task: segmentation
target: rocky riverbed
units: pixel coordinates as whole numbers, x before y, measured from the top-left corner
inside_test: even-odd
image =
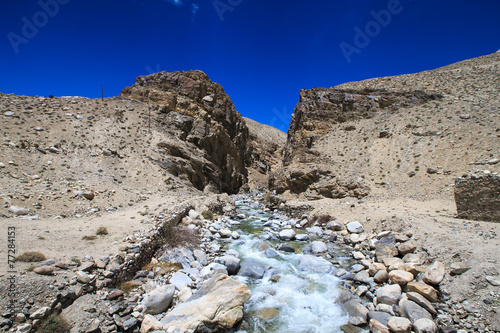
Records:
[[[4,311],[1,326],[5,331],[34,332],[59,313],[70,322],[71,332],[281,332],[494,332],[500,329],[487,319],[485,310],[466,302],[452,303],[447,286],[450,280],[466,272],[470,268],[468,263],[459,261],[448,266],[429,256],[421,242],[415,240],[412,233],[404,230],[369,233],[359,221],[341,221],[328,216],[310,216],[305,214],[293,219],[263,206],[266,201],[262,196],[250,197],[235,196],[235,206],[224,208],[228,212],[217,219],[184,207],[180,226],[199,235],[202,242],[194,248],[164,246],[127,281],[114,282],[127,262],[137,260],[152,238],[152,230],[163,223],[165,217],[157,216],[154,228],[127,237],[130,245],[114,256],[95,258],[88,256],[69,262],[48,261],[36,263],[30,271],[17,277],[18,294],[23,295],[16,312]],[[483,301],[495,313],[500,296],[497,290]],[[489,276],[485,279],[492,285],[499,285],[498,276]]]

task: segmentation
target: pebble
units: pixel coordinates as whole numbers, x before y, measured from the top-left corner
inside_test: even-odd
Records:
[[[41,266],[43,267],[38,267],[33,270],[36,274],[43,275],[53,275],[54,273],[54,267],[50,266]]]
[[[500,286],[500,278],[498,277],[490,276],[486,276],[485,278],[491,285],[496,286]]]
[[[8,209],[8,211],[15,215],[21,216],[22,215],[27,215],[29,214],[29,210],[25,208],[14,206],[10,206]]]
[[[403,270],[394,270],[390,272],[389,273],[389,280],[393,283],[395,283],[403,286],[412,281],[414,278],[413,274],[409,272],[407,272]]]

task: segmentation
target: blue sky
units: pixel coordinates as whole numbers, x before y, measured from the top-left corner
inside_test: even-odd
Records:
[[[222,85],[242,115],[287,131],[291,114],[298,99],[300,89],[333,86],[341,83],[375,77],[411,73],[438,67],[462,60],[495,52],[500,48],[500,2],[496,0],[461,1],[399,0],[300,0],[275,1],[241,0],[44,0],[38,1],[2,0],[0,4],[0,92],[27,95],[54,96],[75,95],[100,98],[102,83],[106,97],[118,95],[123,88],[132,84],[137,76],[163,70],[170,71],[196,69],[204,71],[214,81]]]

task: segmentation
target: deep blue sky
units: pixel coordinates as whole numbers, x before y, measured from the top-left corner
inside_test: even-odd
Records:
[[[106,96],[117,96],[123,88],[132,84],[137,76],[163,70],[168,71],[198,69],[223,86],[242,115],[279,128],[286,131],[300,88],[330,87],[341,83],[375,77],[411,73],[438,67],[462,60],[495,52],[500,48],[500,0],[433,1],[427,0],[266,0],[40,0],[0,0],[0,92],[44,96],[79,95],[89,97],[100,97],[102,82]],[[393,10],[389,17],[382,15],[384,26],[376,22],[372,13],[389,9]],[[363,31],[369,28],[370,40],[355,39],[357,29]],[[356,47],[357,51],[345,57],[340,45]],[[29,29],[35,23],[35,31]]]

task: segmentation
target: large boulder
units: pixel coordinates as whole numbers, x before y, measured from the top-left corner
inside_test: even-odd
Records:
[[[243,304],[251,298],[251,293],[246,285],[222,273],[218,273],[205,282],[195,294],[184,303],[178,305],[161,320],[164,330],[176,327],[182,332],[217,332],[226,331],[230,329],[243,318]]]
[[[155,289],[146,294],[146,295],[143,299],[142,303],[146,308],[146,313],[156,315],[154,314],[159,314],[167,310],[171,303],[175,292],[175,285],[166,285]]]

